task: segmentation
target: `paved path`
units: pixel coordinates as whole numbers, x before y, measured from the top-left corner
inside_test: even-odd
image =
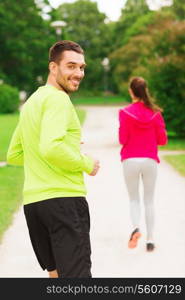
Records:
[[[95,177],[85,176],[85,180],[88,188],[88,199],[91,216],[92,267],[93,277],[185,277],[185,178],[181,177],[173,168],[164,161],[160,152],[161,162],[159,169],[156,192],[155,196],[156,202],[156,225],[155,230],[156,250],[152,253],[145,252],[145,237],[146,235],[143,214],[142,216],[141,229],[143,234],[137,249],[131,250],[127,248],[127,242],[130,234],[131,226],[129,215],[129,205],[126,188],[123,180],[122,171],[122,166],[119,159],[119,155],[120,147],[117,142],[117,112],[119,108],[115,107],[86,107],[88,114],[83,130],[83,140],[85,144],[81,146],[84,152],[100,159],[101,163],[101,168],[99,174]],[[15,216],[14,223],[6,233],[0,248],[0,277],[47,277],[47,273],[42,271],[38,265],[31,247],[23,214],[21,209]]]

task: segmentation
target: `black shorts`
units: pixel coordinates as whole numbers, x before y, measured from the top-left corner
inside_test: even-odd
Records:
[[[24,205],[24,211],[33,248],[39,263],[43,270],[47,269],[49,271],[57,270],[59,277],[66,278],[83,278],[91,277],[91,252],[89,232],[90,230],[90,220],[88,203],[84,197],[66,197],[62,198],[55,198]]]

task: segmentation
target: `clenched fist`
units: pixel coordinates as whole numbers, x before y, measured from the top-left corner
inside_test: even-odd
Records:
[[[100,163],[99,160],[94,160],[94,166],[93,171],[88,175],[93,176],[95,176],[97,173],[100,167]]]

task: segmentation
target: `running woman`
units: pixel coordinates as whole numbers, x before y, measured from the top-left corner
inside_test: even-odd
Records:
[[[139,188],[141,179],[144,189],[144,199],[146,230],[147,231],[146,246],[146,251],[153,251],[155,247],[153,232],[154,232],[154,194],[157,172],[157,165],[160,161],[158,155],[158,145],[165,145],[167,142],[167,135],[165,127],[165,123],[161,113],[162,109],[154,103],[149,94],[146,81],[140,77],[135,77],[130,81],[129,92],[133,103],[128,105],[119,111],[119,141],[122,146],[120,154],[123,167],[124,177],[128,192],[130,203],[130,211],[132,226],[132,232],[129,239],[128,246],[130,248],[136,248],[138,240],[141,236],[139,226],[141,210]]]

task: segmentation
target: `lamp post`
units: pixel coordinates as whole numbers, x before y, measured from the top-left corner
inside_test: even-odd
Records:
[[[62,27],[65,27],[67,25],[66,22],[58,20],[53,22],[52,21],[51,26],[55,28],[57,37],[58,41],[59,40],[61,39],[62,29]]]
[[[19,107],[19,111],[21,111],[21,109],[26,100],[27,96],[27,92],[23,90],[22,89],[19,93],[20,104]]]
[[[108,78],[107,74],[109,70],[109,60],[106,56],[102,61],[103,62],[101,62],[104,69],[104,91],[105,93],[108,89]]]

